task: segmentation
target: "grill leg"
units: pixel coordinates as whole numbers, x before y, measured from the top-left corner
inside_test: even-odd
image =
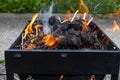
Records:
[[[14,78],[12,73],[7,73],[7,80],[14,80]]]
[[[118,75],[112,75],[111,78],[111,80],[119,80],[118,77]]]

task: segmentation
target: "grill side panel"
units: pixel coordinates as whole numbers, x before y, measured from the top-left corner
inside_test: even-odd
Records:
[[[65,51],[59,52],[49,52],[31,51],[7,51],[5,52],[6,66],[6,71],[12,73],[18,73],[22,74],[23,73],[28,74],[26,73],[33,74],[63,74],[70,75],[87,74],[118,74],[120,61],[120,53],[119,51],[105,52],[107,51],[100,52],[96,52],[92,51],[86,52],[87,51],[83,52],[82,51],[78,52],[63,52]]]

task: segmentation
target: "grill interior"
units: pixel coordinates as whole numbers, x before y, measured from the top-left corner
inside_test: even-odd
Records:
[[[89,27],[91,30],[90,35],[89,34],[89,32],[87,36],[86,36],[85,34],[86,38],[90,38],[88,36],[92,36],[91,35],[91,33],[95,33],[96,36],[97,34],[97,38],[98,42],[94,42],[96,40],[94,37],[93,39],[93,44],[91,40],[91,43],[87,42],[84,42],[84,39],[80,41],[83,41],[83,44],[78,46],[77,46],[73,44],[71,44],[73,43],[69,41],[69,38],[71,38],[71,36],[69,37],[67,41],[69,42],[69,43],[61,44],[62,42],[60,44],[62,45],[60,45],[56,48],[52,48],[52,50],[119,50],[119,48],[112,42],[113,41],[108,38],[110,37],[106,37],[108,36],[103,32],[101,30],[95,23],[91,22],[89,25]],[[22,51],[22,45],[21,47],[22,41],[22,33],[23,35],[25,28],[23,31],[17,39],[10,48],[11,49],[21,49]],[[48,50],[48,47],[43,44],[37,44],[37,47],[34,49],[39,50]],[[38,20],[34,22],[33,26],[39,24],[43,24],[44,22],[45,21]],[[31,21],[28,21],[28,25],[29,23]]]

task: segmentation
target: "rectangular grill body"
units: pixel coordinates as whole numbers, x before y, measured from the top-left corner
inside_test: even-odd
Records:
[[[120,58],[120,52],[118,47],[100,30],[102,34],[104,34],[106,38],[110,41],[110,49],[106,50],[86,50],[88,49],[82,50],[45,50],[33,50],[25,51],[27,50],[16,49],[14,48],[16,44],[20,42],[22,36],[22,32],[21,34],[12,45],[9,49],[5,51],[6,71],[7,73],[7,78],[10,80],[12,80],[13,77],[11,77],[14,73],[23,74],[31,74],[48,75],[60,75],[58,74],[70,75],[93,74],[101,74],[99,75],[108,74],[112,74],[117,75],[119,70]]]

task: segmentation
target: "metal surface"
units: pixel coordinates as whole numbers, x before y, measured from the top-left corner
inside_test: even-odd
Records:
[[[118,72],[120,61],[120,55],[119,51],[78,51],[80,50],[76,51],[63,50],[59,51],[41,51],[43,50],[35,51],[23,51],[17,50],[19,51],[10,50],[5,52],[6,54],[6,69],[8,72],[15,73],[19,73],[42,74],[71,74],[69,75],[78,74],[108,74],[106,73],[113,74],[118,74]]]
[[[101,33],[105,35],[105,36],[110,42],[110,44],[108,50],[89,50],[85,49],[81,50],[30,50],[28,51],[15,48],[16,43],[17,44],[20,44],[20,39],[21,41],[22,32],[21,34],[12,45],[9,49],[5,51],[6,69],[8,75],[6,76],[11,80],[12,80],[11,75],[15,73],[22,74],[32,74],[49,75],[56,75],[60,74],[69,75],[73,75],[90,74],[97,74],[101,75],[106,74],[113,74],[117,75],[119,70],[120,58],[120,53],[119,48],[104,34],[101,30]]]

